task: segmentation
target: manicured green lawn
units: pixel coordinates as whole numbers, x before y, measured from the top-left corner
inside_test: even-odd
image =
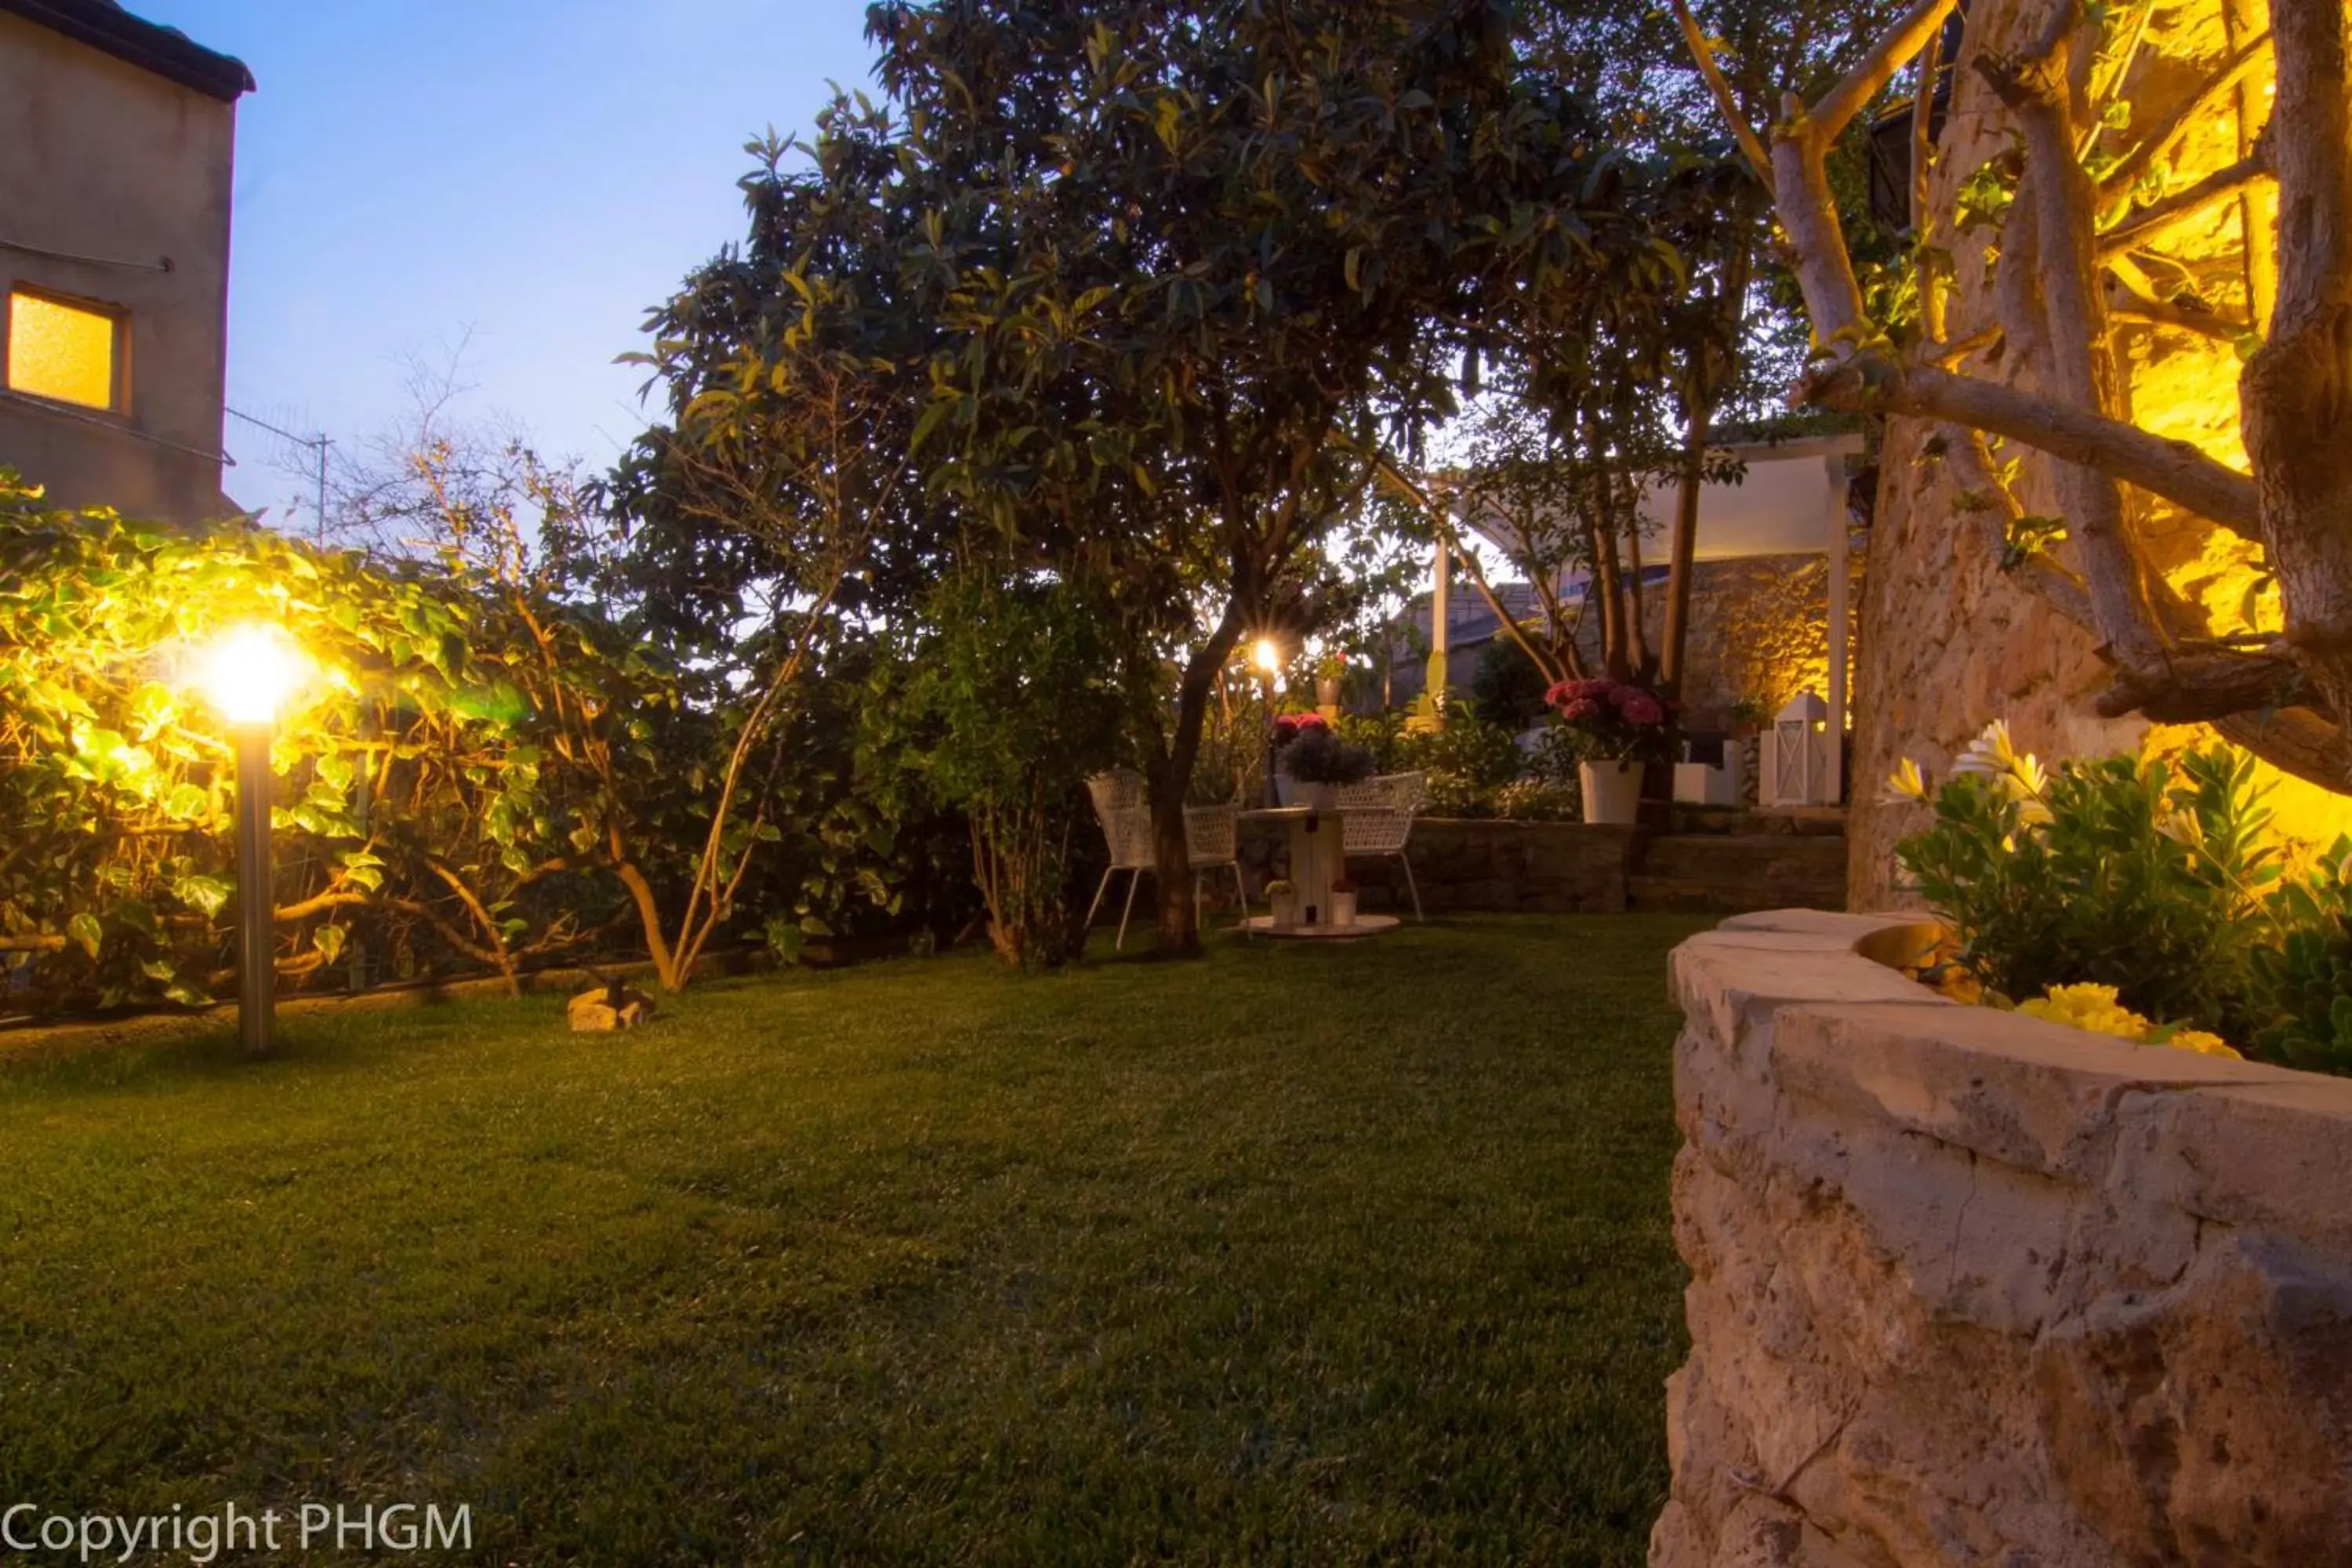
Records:
[[[1661,1381],[1681,1358],[1680,1271],[1669,1240],[1670,1040],[1663,959],[1687,919],[1464,919],[1339,951],[1219,941],[1204,963],[1108,963],[1026,982],[968,956],[709,985],[633,1037],[571,1037],[551,997],[289,1022],[284,1058],[251,1067],[217,1039],[0,1068],[0,1500],[66,1513],[396,1500],[473,1505],[475,1559],[486,1563],[1637,1562],[1665,1488]]]

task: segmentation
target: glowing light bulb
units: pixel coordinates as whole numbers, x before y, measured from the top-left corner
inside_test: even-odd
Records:
[[[1269,676],[1278,673],[1282,664],[1279,648],[1271,637],[1258,639],[1255,647],[1253,658],[1256,666]]]
[[[264,726],[274,721],[282,707],[307,682],[310,664],[292,637],[278,626],[246,622],[223,630],[200,655],[196,681],[210,703],[230,724]]]

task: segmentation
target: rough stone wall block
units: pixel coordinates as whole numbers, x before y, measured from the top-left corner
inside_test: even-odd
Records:
[[[1685,1141],[1674,1170],[1675,1237],[1692,1274],[1685,1302],[1694,1348],[1667,1387],[1672,1494],[1651,1538],[1653,1568],[2079,1568],[2352,1564],[2352,1082],[2100,1039],[2036,1020],[1947,1003],[1870,958],[1916,939],[1906,918],[1790,911],[1738,917],[1676,950],[1671,973],[1686,1024],[1676,1046],[1676,1114]]]

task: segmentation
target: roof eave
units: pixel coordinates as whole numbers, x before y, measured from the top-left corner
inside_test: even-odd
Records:
[[[204,47],[176,31],[145,20],[100,0],[0,0],[0,11],[10,13],[156,75],[230,104],[257,86],[251,72],[241,60]]]

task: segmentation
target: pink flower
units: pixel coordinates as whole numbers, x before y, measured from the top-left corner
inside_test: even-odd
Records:
[[[1560,710],[1562,720],[1570,721],[1579,721],[1598,716],[1601,710],[1599,702],[1588,698],[1578,698],[1566,702]]]
[[[1664,722],[1664,713],[1659,701],[1647,693],[1636,690],[1620,705],[1624,720],[1638,725],[1654,726]]]
[[[1545,700],[1549,705],[1566,710],[1579,702],[1591,703],[1607,698],[1618,684],[1602,678],[1577,680],[1565,680],[1555,684],[1546,692]]]

